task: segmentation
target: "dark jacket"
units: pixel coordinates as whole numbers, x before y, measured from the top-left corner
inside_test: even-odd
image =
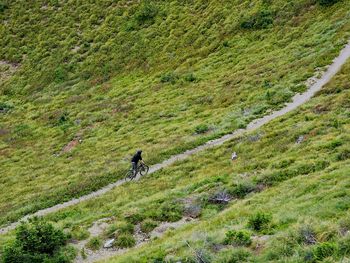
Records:
[[[141,154],[143,154],[138,152],[132,157],[131,162],[138,163],[141,159],[142,161],[142,157]]]

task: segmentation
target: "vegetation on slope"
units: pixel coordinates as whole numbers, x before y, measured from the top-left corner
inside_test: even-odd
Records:
[[[278,261],[283,262],[318,262],[328,257],[328,262],[338,262],[340,258],[350,257],[349,242],[349,198],[347,194],[349,185],[350,155],[349,151],[350,141],[349,132],[350,128],[349,79],[350,63],[347,63],[342,72],[311,101],[299,109],[273,121],[257,131],[239,138],[220,147],[209,150],[142,179],[122,186],[103,196],[66,209],[46,217],[68,231],[80,227],[87,228],[97,219],[111,217],[110,226],[101,238],[107,238],[117,233],[130,236],[136,224],[145,225],[152,221],[153,227],[163,221],[176,221],[185,216],[193,216],[190,211],[197,207],[201,211],[194,216],[200,221],[195,224],[190,223],[179,231],[170,231],[161,239],[152,241],[141,248],[131,250],[125,254],[107,262],[146,262],[157,260],[161,262],[194,262],[199,255],[213,262],[229,262],[237,260],[252,262]],[[234,200],[227,205],[217,204],[210,202],[211,198],[221,192],[227,192]],[[230,155],[233,150],[238,152],[239,159],[233,164],[230,160]],[[8,237],[1,237],[3,243]],[[187,240],[192,249],[183,241]]]
[[[0,59],[3,63],[6,78],[0,88],[0,151],[1,183],[6,190],[0,193],[0,224],[15,220],[24,215],[97,189],[118,178],[127,166],[130,154],[137,148],[145,149],[149,163],[157,162],[172,154],[177,153],[245,125],[250,120],[280,106],[296,92],[305,90],[304,81],[314,74],[315,69],[329,64],[349,36],[349,2],[345,1],[326,7],[309,0],[297,1],[223,1],[219,3],[207,1],[139,2],[102,0],[94,3],[77,1],[3,1],[0,16],[3,22],[0,28]]]

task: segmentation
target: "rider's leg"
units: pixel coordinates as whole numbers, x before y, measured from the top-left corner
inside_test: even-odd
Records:
[[[133,176],[136,176],[137,172],[137,163],[133,162],[132,163]]]

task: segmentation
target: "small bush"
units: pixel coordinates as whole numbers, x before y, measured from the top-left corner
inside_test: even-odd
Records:
[[[148,2],[144,2],[144,3],[140,5],[136,13],[135,14],[135,18],[138,24],[141,25],[146,24],[150,24],[154,22],[154,19],[158,13],[158,8],[153,4]]]
[[[341,0],[317,0],[318,3],[323,6],[330,6],[340,1]]]
[[[13,106],[9,104],[1,102],[0,103],[0,113],[6,113],[10,111],[12,108],[13,110]]]
[[[220,251],[218,255],[214,261],[214,263],[233,263],[252,262],[248,260],[251,255],[251,253],[245,249],[238,249],[234,250],[230,249],[227,249]]]
[[[197,125],[195,128],[195,133],[197,134],[201,134],[205,133],[209,131],[209,129],[208,125],[204,124],[199,124],[201,125]]]
[[[197,77],[192,73],[190,73],[186,75],[185,74],[184,79],[188,82],[196,82],[197,81]]]
[[[346,160],[350,158],[350,151],[349,149],[345,149],[343,150],[339,153],[337,154],[336,159],[338,161],[342,161]]]
[[[350,254],[350,235],[347,235],[347,236],[339,241],[339,251],[341,256],[349,256]]]
[[[118,236],[115,243],[116,246],[122,248],[127,248],[132,247],[134,246],[136,242],[134,238],[131,234],[122,234]]]
[[[102,242],[100,238],[98,237],[94,237],[90,239],[86,245],[86,247],[94,251],[98,250],[102,245]]]
[[[338,248],[337,244],[330,242],[325,242],[318,245],[313,249],[313,253],[316,260],[322,260],[325,258],[330,257],[334,255],[338,252]]]
[[[248,221],[248,226],[252,229],[256,231],[260,231],[268,229],[269,225],[271,222],[272,218],[271,214],[260,212],[258,212],[250,217]]]
[[[8,10],[8,5],[3,1],[0,1],[0,13],[4,12],[7,8]]]
[[[41,262],[61,256],[59,254],[59,249],[64,246],[67,240],[67,236],[60,229],[56,229],[53,225],[39,218],[35,218],[26,223],[22,223],[16,230],[16,238],[13,243],[5,247],[2,257],[3,263],[24,262]]]
[[[266,9],[261,9],[263,10],[260,10],[254,14],[248,17],[248,16],[242,18],[241,20],[240,27],[243,29],[264,29],[266,28],[273,23],[274,19],[273,18],[273,14],[270,10]]]
[[[157,228],[158,223],[155,221],[151,219],[148,219],[144,220],[141,224],[141,229],[144,233],[148,233],[152,231],[156,226]]]
[[[90,234],[87,230],[80,226],[74,226],[71,231],[71,235],[73,239],[80,240],[84,240],[88,238]]]
[[[230,188],[229,193],[233,196],[237,198],[243,198],[248,194],[254,191],[255,191],[255,186],[253,183],[249,182],[242,182],[235,185],[231,190]]]
[[[158,211],[156,220],[162,221],[175,222],[181,219],[182,217],[183,211],[183,209],[182,205],[178,202],[172,202],[168,203],[163,203]]]
[[[178,79],[178,76],[174,73],[168,72],[170,73],[167,73],[163,75],[162,75],[160,79],[161,83],[168,83],[175,84]]]
[[[246,231],[242,230],[238,231],[234,230],[231,230],[226,233],[226,237],[225,238],[224,243],[228,245],[245,246],[249,246],[252,242],[250,234]]]
[[[125,220],[130,223],[135,225],[136,224],[142,221],[144,218],[140,211],[136,210],[129,210],[131,211],[127,211],[124,215]]]
[[[301,243],[308,245],[311,245],[316,244],[317,240],[316,239],[316,233],[312,227],[308,225],[304,225],[306,226],[302,226],[299,230],[299,236],[298,240],[300,244]]]
[[[122,222],[116,225],[116,231],[114,231],[118,234],[116,235],[121,234],[133,234],[134,232],[134,225],[130,223],[126,222]]]

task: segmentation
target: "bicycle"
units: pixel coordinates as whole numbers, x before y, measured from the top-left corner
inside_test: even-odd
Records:
[[[125,180],[130,179],[130,181],[134,179],[139,173],[141,176],[145,176],[148,172],[150,167],[143,163],[139,163],[136,169],[136,174],[133,169],[134,168],[129,169],[125,175]]]

